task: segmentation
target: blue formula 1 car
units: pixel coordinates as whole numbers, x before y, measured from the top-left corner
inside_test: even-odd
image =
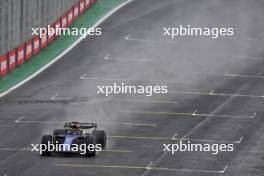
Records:
[[[97,151],[99,151],[106,148],[106,132],[103,130],[97,130],[97,124],[95,123],[87,123],[71,122],[69,123],[65,123],[64,128],[65,129],[55,129],[53,133],[53,135],[45,135],[42,137],[41,148],[40,147],[41,153],[40,151],[41,156],[49,156],[54,152],[71,152],[83,154],[87,156],[95,156]],[[89,129],[92,129],[91,132],[88,132]]]

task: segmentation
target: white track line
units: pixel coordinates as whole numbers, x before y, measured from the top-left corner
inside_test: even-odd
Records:
[[[29,148],[0,148],[0,151],[30,151],[33,149]]]
[[[84,73],[84,74],[80,76],[81,81],[82,80],[86,80],[84,79],[86,78],[88,74],[86,73]]]
[[[50,100],[55,101],[61,100],[61,101],[65,100],[64,101],[70,100],[73,98],[71,97],[59,97],[59,94],[57,93],[53,95],[50,99]]]
[[[105,125],[121,125],[136,126],[144,126],[155,127],[158,125],[156,124],[147,124],[143,123],[145,124],[141,123],[126,123],[110,122],[106,122],[102,123],[98,123],[98,124]],[[61,122],[45,121],[37,121],[25,120],[21,121],[24,116],[21,117],[14,122],[17,123],[26,123],[33,124],[31,123],[35,124],[33,123],[38,124],[63,124],[66,122]]]
[[[186,91],[182,91],[170,90],[167,92],[174,94],[186,94],[201,95],[217,96],[235,97],[241,97],[256,98],[264,98],[264,95],[254,95],[238,94],[233,94],[221,93],[217,93],[213,91],[215,90],[211,90],[208,94],[208,92],[200,92]]]
[[[243,141],[244,137],[241,137],[239,141],[238,142],[239,144]]]
[[[196,115],[197,115],[198,110],[195,110],[191,115],[195,116]]]
[[[62,167],[66,167],[79,168],[81,167],[86,168],[84,167],[90,168],[107,169],[146,169],[146,167],[142,166],[134,166],[116,165],[89,165],[71,164],[55,164],[55,166]],[[171,168],[153,167],[148,167],[148,170],[158,171],[181,172],[191,172],[206,173],[210,173],[221,174],[225,173],[228,168],[228,166],[225,166],[224,169],[220,170],[204,170],[194,169],[180,168],[182,169]]]
[[[65,50],[51,61],[40,69],[32,74],[32,75],[28,77],[22,81],[15,85],[9,89],[0,94],[0,98],[8,94],[14,90],[20,87],[29,81],[37,76],[48,68],[52,65],[59,60],[70,51],[84,39],[86,39],[81,37],[77,40]],[[119,5],[98,21],[90,28],[95,28],[105,21],[107,19],[117,11],[120,9],[135,0],[127,0],[127,1]]]
[[[0,148],[0,151],[32,151],[33,148]],[[128,150],[121,150],[109,149],[105,149],[107,150],[103,150],[99,152],[107,152],[122,153],[131,153],[134,151]]]
[[[114,61],[129,62],[149,62],[158,63],[162,63],[166,64],[175,63],[175,61],[171,60],[158,60],[153,58],[151,59],[124,59],[111,57],[111,54],[107,54],[104,58],[104,60]],[[264,58],[248,57],[244,56],[246,57],[239,56],[241,57],[238,57],[234,56],[233,57],[234,59],[244,59],[242,58],[249,60],[253,60],[264,61]],[[208,73],[209,74],[221,76],[234,77],[236,76],[234,75],[240,75],[238,74],[230,74],[226,73],[226,74]],[[218,57],[220,56],[216,56],[214,57]],[[227,57],[227,56],[223,56],[223,57]],[[232,56],[228,56],[231,58]],[[253,74],[252,76],[254,76]]]
[[[15,123],[20,123],[23,118],[24,120],[24,116],[19,117],[16,121],[15,119]]]
[[[249,118],[254,119],[256,117],[257,113],[256,112]]]
[[[226,165],[223,170],[218,173],[221,173],[222,174],[226,172],[229,166]]]
[[[224,76],[232,77],[247,78],[262,79],[264,79],[264,76],[260,75],[243,75],[239,74],[225,73]]]
[[[153,59],[125,59],[115,58],[111,57],[111,54],[107,54],[104,58],[104,60],[112,61],[127,62],[140,62],[157,63],[165,63],[170,64],[168,63],[173,63],[173,61],[160,61]],[[260,79],[264,79],[264,76],[262,75],[244,75],[242,74],[228,73],[227,72],[223,74],[211,73],[199,73],[202,74],[206,74],[211,75],[222,76],[236,78],[249,78]],[[262,57],[263,61],[264,61],[264,60]]]
[[[139,136],[130,136],[114,135],[110,135],[106,137],[111,138],[115,138],[128,139],[132,139],[147,140],[174,140],[174,139],[167,137],[155,137]],[[175,140],[177,140],[176,138]]]
[[[165,137],[155,137],[139,136],[130,136],[114,135],[109,135],[108,138],[114,138],[127,139],[144,140],[160,140],[177,141],[187,141],[200,142],[204,142],[221,143],[227,143],[240,144],[244,138],[245,137],[242,137],[237,140],[232,141],[222,140],[205,139],[201,139],[187,138],[181,138],[171,137],[173,138]]]
[[[88,77],[88,75],[89,74],[85,73],[80,76],[81,81],[82,80],[93,80],[100,81],[98,80],[105,81],[129,81],[146,82],[163,83],[180,84],[194,84],[191,82],[185,82],[173,81],[163,80],[165,81],[161,80],[143,80],[128,78],[110,78],[94,77]]]
[[[183,141],[188,141],[201,142],[205,142],[220,143],[227,143],[240,144],[244,138],[245,137],[240,137],[239,140],[229,141],[225,140],[221,140],[205,139],[200,139],[184,138],[180,138],[174,140]]]
[[[163,44],[180,44],[178,42],[166,41],[161,41],[153,40],[141,39],[135,38],[131,38],[131,36],[129,33],[124,39],[124,40],[131,41],[141,42],[148,43]]]
[[[104,59],[105,60],[109,60],[111,56],[110,54],[109,54],[105,56]]]
[[[152,114],[169,115],[185,115],[189,116],[204,117],[215,117],[230,118],[247,119],[251,119],[255,118],[256,114],[255,112],[253,115],[222,115],[201,113],[197,113],[197,110],[191,113],[185,112],[169,112],[147,111],[132,111],[120,110],[119,113],[136,114]]]
[[[239,59],[247,59],[251,60],[264,61],[264,58],[257,57],[243,56],[222,56],[225,57],[229,57]]]
[[[146,167],[147,170],[151,169],[151,166],[153,162],[152,160]]]
[[[128,62],[155,62],[155,60],[153,59],[127,59],[113,58],[112,59],[111,54],[109,54],[105,56],[104,59],[105,60],[113,61]]]
[[[119,150],[109,149],[105,149],[107,150],[103,150],[99,152],[108,152],[121,153],[131,153],[134,151],[128,150]]]
[[[91,101],[104,101],[102,102],[108,101],[125,102],[130,102],[141,103],[139,102],[146,103],[152,103],[169,104],[177,104],[180,102],[174,101],[169,101],[155,100],[139,99],[127,99],[111,98],[92,98]],[[59,94],[56,94],[50,98],[52,101],[61,100],[68,100],[73,98],[70,97],[59,97]]]
[[[53,101],[57,98],[59,94],[57,93],[53,95],[50,99]]]
[[[157,100],[151,100],[135,99],[136,100],[128,99],[119,99],[113,98],[115,99],[108,99],[104,101],[113,101],[128,102],[135,102],[139,103],[137,102],[150,103],[154,103],[169,104],[179,104],[179,102],[175,101],[165,101],[159,100],[161,101]]]
[[[177,138],[176,138],[178,135],[178,133],[175,133],[171,139],[173,140],[177,140]]]

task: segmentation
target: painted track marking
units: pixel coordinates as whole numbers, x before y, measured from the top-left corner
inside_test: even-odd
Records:
[[[264,98],[264,96],[262,95],[253,95],[239,94],[235,94],[221,93],[217,93],[213,91],[215,90],[211,90],[208,94],[208,92],[201,92],[187,91],[183,91],[169,90],[168,93],[177,94],[186,94],[201,95],[217,96],[233,97],[240,97],[255,98]]]
[[[159,40],[161,41],[155,40],[141,39],[136,38],[132,38],[130,34],[128,34],[124,39],[124,40],[129,41],[143,42],[146,43],[161,44],[172,44],[176,45],[174,44],[179,44],[178,42],[168,41],[163,41]]]
[[[119,113],[136,114],[152,114],[169,115],[184,115],[198,117],[215,117],[230,118],[247,119],[252,119],[256,117],[256,113],[255,113],[252,115],[220,115],[219,113],[219,115],[208,113],[210,114],[202,113],[197,113],[197,110],[191,113],[185,112],[169,112],[147,111],[128,111],[122,110],[117,112],[119,112]]]
[[[221,140],[205,139],[200,139],[184,138],[179,138],[171,137],[173,138],[165,137],[153,137],[137,136],[125,136],[117,135],[119,136],[115,135],[110,135],[107,137],[112,138],[118,138],[129,139],[133,139],[138,140],[136,139],[143,140],[161,140],[178,141],[185,141],[202,142],[225,143],[229,143],[240,144],[244,138],[244,137],[239,138],[239,140],[229,141],[225,140]]]
[[[155,62],[154,59],[125,59],[115,58],[111,57],[111,54],[107,54],[104,58],[104,60],[114,61],[127,62]]]
[[[181,82],[175,81],[163,80],[165,81],[161,80],[143,80],[128,78],[110,78],[94,77],[88,77],[88,75],[89,74],[85,73],[80,76],[81,81],[82,80],[92,80],[99,81],[97,80],[104,81],[127,81],[144,82],[150,82],[163,83],[180,84],[180,83],[183,84],[193,84],[190,82]]]
[[[32,151],[33,148],[14,148],[7,147],[3,148],[0,148],[0,151]],[[98,151],[100,152],[104,152],[119,153],[131,153],[134,151],[128,150],[124,150],[110,149],[105,149],[107,150]]]
[[[264,76],[260,75],[243,75],[239,74],[225,73],[224,75],[229,77],[233,77],[246,78],[263,79],[264,79]]]
[[[103,123],[99,123],[97,124],[108,125],[121,125],[136,126],[144,126],[155,127],[158,125],[156,124],[137,123],[127,123],[123,122],[125,123],[119,122],[121,123],[117,122],[101,122]],[[67,122],[62,122],[46,121],[39,121],[23,120],[22,122],[20,118],[18,122],[18,120],[15,121],[15,123],[26,123],[33,124],[31,123],[42,124],[63,124]],[[24,119],[24,116],[23,117]]]
[[[107,169],[146,169],[146,167],[142,166],[137,166],[113,165],[88,165],[70,164],[55,164],[55,166],[62,167],[85,167],[90,168]],[[190,172],[207,173],[216,173],[220,174],[225,173],[228,168],[228,166],[226,166],[221,170],[207,170],[191,169],[183,168],[179,169],[173,168],[153,167],[148,167],[148,170],[163,171],[167,171],[178,172],[176,171],[185,172]]]
[[[15,119],[15,123],[20,123],[23,118],[24,120],[24,116],[19,117],[16,121]]]

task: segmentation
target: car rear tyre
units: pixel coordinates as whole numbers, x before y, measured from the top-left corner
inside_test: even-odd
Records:
[[[50,135],[44,135],[42,138],[42,140],[41,145],[42,143],[41,148],[42,146],[41,150],[42,150],[41,156],[51,156],[51,151],[48,151],[48,145],[49,143],[52,144],[52,136]]]
[[[96,143],[95,138],[94,136],[90,136],[85,139],[85,143],[87,148],[86,155],[87,156],[93,157],[96,156],[96,151],[95,147]],[[88,150],[90,149],[88,148],[89,144],[93,144],[94,146],[94,150],[92,151]]]
[[[106,147],[106,132],[103,130],[94,130],[93,133],[94,137],[95,135],[96,144],[101,144],[102,149],[105,149]]]

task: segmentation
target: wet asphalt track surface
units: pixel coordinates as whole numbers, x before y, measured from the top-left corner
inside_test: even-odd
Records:
[[[83,175],[105,175],[122,176],[126,175],[207,176],[262,176],[264,172],[263,156],[264,158],[264,133],[263,119],[264,71],[263,37],[261,33],[263,10],[264,4],[260,2],[235,1],[183,0],[174,1],[170,0],[161,1],[155,0],[137,0],[119,11],[102,24],[104,35],[100,37],[88,38],[83,41],[62,59],[30,82],[1,99],[0,112],[0,132],[1,136],[0,149],[0,175],[54,175],[58,176]],[[69,156],[57,155],[45,158],[40,157],[38,153],[29,151],[30,144],[39,143],[42,135],[51,133],[54,128],[59,128],[65,121],[99,122],[99,128],[106,129],[109,136],[107,150],[99,153],[95,158],[87,158],[76,155]],[[240,29],[235,37],[216,40],[187,37],[172,40],[162,35],[162,26],[175,26],[176,24],[211,25],[234,25]],[[224,152],[214,155],[204,152],[178,152],[174,155],[162,152],[162,144],[178,143],[178,140],[172,140],[173,135],[177,139],[184,137],[196,143],[235,143],[235,152]],[[112,95],[108,97],[97,94],[96,85],[110,85],[114,82],[119,83],[123,82],[132,85],[168,85],[169,93],[165,95],[155,95],[148,97],[141,95]]]

